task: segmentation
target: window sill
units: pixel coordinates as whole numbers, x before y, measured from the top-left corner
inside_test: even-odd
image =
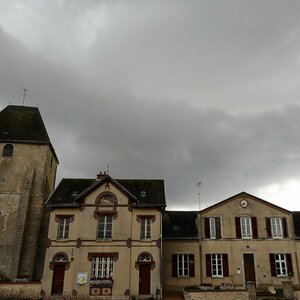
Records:
[[[96,241],[103,242],[110,241],[111,243],[112,239],[113,238],[96,238]]]

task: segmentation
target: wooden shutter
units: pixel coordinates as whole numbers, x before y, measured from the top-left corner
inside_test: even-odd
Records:
[[[239,217],[235,217],[236,234],[236,238],[241,238],[241,232],[240,219]]]
[[[194,256],[195,255],[191,254],[189,256],[189,277],[195,277],[195,265]]]
[[[172,277],[177,277],[177,256],[178,255],[174,254],[172,256]]]
[[[259,238],[258,237],[258,233],[257,222],[257,218],[255,217],[251,217],[252,233],[252,237],[255,239]]]
[[[288,233],[287,222],[286,218],[282,218],[283,233],[283,237],[286,238],[288,237]]]
[[[212,277],[211,262],[211,256],[210,254],[206,254],[206,276],[208,277]]]
[[[228,277],[229,276],[229,272],[228,259],[228,255],[226,254],[222,254],[223,268],[223,275],[224,277]]]
[[[208,238],[209,240],[210,236],[210,225],[209,218],[205,217],[204,219],[205,233],[205,238]]]
[[[276,277],[277,274],[276,273],[275,259],[275,255],[271,253],[269,255],[270,264],[271,274],[272,277]]]
[[[221,239],[221,222],[220,217],[216,217],[215,219],[216,225],[216,239]]]
[[[292,261],[291,254],[289,253],[286,254],[287,267],[287,271],[289,276],[294,276]]]
[[[267,238],[271,238],[272,237],[271,226],[270,218],[266,218],[266,228]]]

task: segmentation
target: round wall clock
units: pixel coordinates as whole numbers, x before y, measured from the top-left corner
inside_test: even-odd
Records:
[[[243,208],[246,208],[248,205],[249,204],[247,200],[246,199],[242,199],[240,202],[240,206]]]

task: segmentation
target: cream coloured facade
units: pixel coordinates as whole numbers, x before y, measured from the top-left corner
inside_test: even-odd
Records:
[[[163,195],[160,199],[148,202],[142,200],[148,193],[146,186],[133,189],[134,181],[130,184],[133,194],[126,187],[126,180],[115,180],[107,175],[95,182],[87,181],[82,189],[76,193],[75,184],[71,189],[63,184],[57,188],[61,192],[52,194],[47,204],[51,211],[49,235],[49,246],[46,255],[42,287],[45,293],[83,294],[103,298],[111,294],[111,299],[127,298],[131,295],[160,297],[162,291],[181,291],[184,287],[198,285],[215,286],[229,285],[239,289],[247,288],[248,282],[254,282],[256,287],[267,286],[281,286],[283,281],[292,280],[294,285],[299,285],[299,247],[295,233],[295,214],[247,193],[243,192],[199,212],[165,211],[163,185],[150,193]],[[64,205],[57,204],[56,200],[63,195],[64,190],[66,200],[72,192],[74,199],[65,201]],[[108,231],[108,237],[104,237],[105,233],[98,234],[105,227],[105,223],[113,225]],[[82,283],[78,281],[78,276],[86,276],[86,281]],[[62,282],[57,277],[63,268]],[[62,223],[61,219],[68,219],[68,223]],[[67,237],[65,234],[67,224]]]
[[[204,267],[202,270],[202,281],[216,285],[225,281],[241,287],[246,286],[247,281],[255,281],[257,286],[264,284],[275,285],[280,285],[283,280],[287,279],[291,279],[295,284],[299,284],[299,273],[298,256],[295,245],[295,239],[292,213],[286,210],[246,193],[241,193],[202,211],[201,215],[202,241],[202,260]],[[211,236],[211,231],[215,232],[219,230],[219,237],[217,233]],[[218,219],[219,225],[211,225]]]
[[[295,225],[299,223],[294,213],[277,206],[247,193],[243,192],[220,202],[201,211],[194,221],[194,226],[200,228],[200,235],[196,235],[188,230],[180,235],[175,235],[181,226],[191,227],[191,217],[178,226],[178,219],[187,217],[181,212],[177,212],[177,219],[171,220],[164,218],[164,226],[168,227],[163,236],[163,286],[164,290],[179,290],[191,285],[218,286],[226,285],[241,289],[247,288],[247,282],[254,282],[256,287],[269,286],[281,286],[283,281],[292,281],[294,285],[299,285],[299,243],[295,231]],[[186,272],[184,273],[179,269],[182,262],[178,260],[184,254],[191,254],[186,257]],[[190,273],[192,265],[187,263],[191,257],[194,262],[194,271]]]
[[[107,175],[103,175],[96,181],[85,182],[87,186],[78,186],[77,180],[64,180],[47,202],[47,206],[51,209],[49,236],[49,247],[46,254],[42,287],[46,294],[80,294],[95,296],[109,297],[120,299],[127,299],[129,295],[160,295],[161,287],[161,210],[165,207],[163,182],[159,180],[115,180]],[[153,195],[160,196],[156,199],[152,199]],[[65,201],[70,196],[72,201]],[[64,193],[65,199],[61,199]],[[129,189],[125,188],[126,184]]]
[[[242,193],[204,210],[201,214],[202,242],[202,260],[204,267],[202,269],[202,281],[216,285],[226,282],[242,287],[246,286],[247,281],[255,281],[257,286],[264,284],[275,285],[280,285],[283,280],[287,279],[291,279],[295,284],[299,284],[299,274],[298,255],[295,245],[295,239],[292,213],[284,209],[262,200],[246,193]]]

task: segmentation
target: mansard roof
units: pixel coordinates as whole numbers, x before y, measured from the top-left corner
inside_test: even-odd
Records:
[[[41,144],[45,144],[49,145],[57,161],[58,161],[54,150],[52,146],[42,118],[39,109],[36,107],[10,105],[3,109],[0,113],[0,142],[17,143],[26,143]]]
[[[165,196],[164,181],[159,179],[114,179],[108,175],[107,175],[99,180],[93,179],[62,179],[58,186],[47,201],[45,205],[52,207],[78,207],[83,202],[85,197],[99,186],[109,181],[125,194],[127,194],[132,205],[140,207],[155,207],[153,206],[165,207]]]
[[[198,239],[197,218],[197,211],[165,211],[163,214],[163,239]]]

